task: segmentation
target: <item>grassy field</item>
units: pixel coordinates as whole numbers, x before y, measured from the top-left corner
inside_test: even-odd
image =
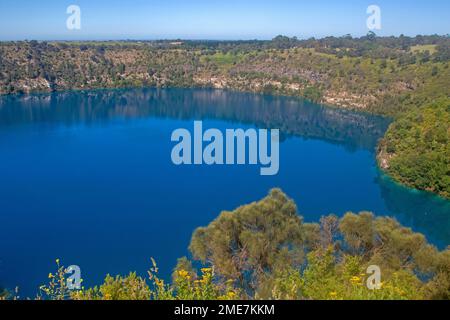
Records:
[[[437,53],[436,52],[437,46],[435,45],[415,45],[417,46],[412,46],[410,50],[413,53],[423,53],[427,51],[431,54]]]

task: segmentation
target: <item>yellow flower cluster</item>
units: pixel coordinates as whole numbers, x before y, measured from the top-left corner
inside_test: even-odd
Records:
[[[217,299],[222,300],[232,300],[236,298],[237,296],[237,294],[233,291],[228,291],[226,295],[221,296]]]
[[[353,284],[360,284],[362,279],[360,277],[354,276],[350,279],[350,282]]]
[[[177,272],[178,276],[183,279],[190,280],[191,278],[191,277],[188,271],[184,270],[180,270],[178,271]]]
[[[164,280],[163,280],[156,278],[155,279],[155,284],[159,287],[164,287]]]
[[[185,270],[179,270],[178,273],[179,276],[183,278],[184,278],[188,277],[189,273]]]
[[[198,284],[202,284],[206,283],[206,279],[205,278],[201,278],[203,279],[195,280],[194,283],[200,285]]]

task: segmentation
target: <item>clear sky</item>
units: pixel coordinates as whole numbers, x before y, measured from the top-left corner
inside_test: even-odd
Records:
[[[91,39],[95,40],[110,39],[164,39],[168,38],[199,39],[269,39],[279,34],[302,38],[332,35],[340,36],[349,33],[355,36],[365,35],[368,31],[366,23],[368,15],[366,11],[369,5],[378,5],[381,9],[382,29],[375,32],[380,35],[389,35],[446,34],[450,33],[450,0],[444,0],[271,0],[79,0],[0,0],[0,40],[60,40]],[[66,21],[69,16],[66,12],[67,7],[74,4],[81,8],[81,30],[67,30]]]

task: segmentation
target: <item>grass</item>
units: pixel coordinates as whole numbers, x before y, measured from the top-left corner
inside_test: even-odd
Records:
[[[242,59],[244,55],[242,54],[238,54],[226,53],[226,54],[219,52],[218,52],[213,55],[205,57],[205,61],[206,60],[215,64],[221,67],[224,67],[233,65],[234,63],[238,63]]]
[[[437,48],[437,46],[435,45],[415,45],[417,46],[412,46],[410,50],[414,53],[422,53],[428,51],[429,51],[430,54],[434,54],[436,52]]]

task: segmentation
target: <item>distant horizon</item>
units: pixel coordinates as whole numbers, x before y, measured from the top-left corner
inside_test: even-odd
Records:
[[[366,23],[371,14],[367,10],[374,5],[380,9],[381,24],[379,29],[373,30],[378,36],[399,36],[432,35],[436,34],[449,35],[450,25],[447,15],[450,10],[449,0],[414,1],[402,0],[395,1],[381,0],[357,0],[347,1],[321,0],[310,2],[299,0],[249,0],[244,2],[237,0],[217,3],[213,1],[199,0],[184,1],[178,0],[130,0],[125,3],[118,0],[43,0],[38,2],[23,0],[1,0],[0,5],[0,41],[21,41],[25,40],[52,41],[122,41],[126,40],[149,41],[164,39],[206,40],[227,41],[269,40],[280,34],[301,39],[320,38],[350,34],[354,37],[364,36],[370,29]],[[66,23],[71,14],[68,9],[76,5],[80,10],[80,26],[75,29],[68,29]]]
[[[170,41],[186,41],[199,42],[203,41],[220,42],[239,42],[262,41],[270,41],[279,36],[288,36],[282,34],[269,38],[235,38],[237,39],[225,38],[221,39],[217,38],[146,38],[121,38],[113,39],[115,38],[93,39],[84,38],[76,39],[32,39],[4,40],[0,39],[0,42],[28,42],[32,41],[45,42],[115,42],[147,42]],[[391,37],[398,38],[402,36],[413,38],[420,36],[427,37],[435,36],[442,37],[450,37],[450,33],[444,34],[426,34],[406,35],[402,34],[398,35],[379,35],[375,33],[378,38],[389,38]],[[297,37],[299,41],[305,41],[313,38],[317,40],[326,39],[324,38],[331,37],[340,38],[349,35],[354,39],[363,37],[366,35],[357,35],[345,34],[340,36],[332,35],[317,37],[307,37],[303,38]],[[288,38],[296,37],[295,35]]]

